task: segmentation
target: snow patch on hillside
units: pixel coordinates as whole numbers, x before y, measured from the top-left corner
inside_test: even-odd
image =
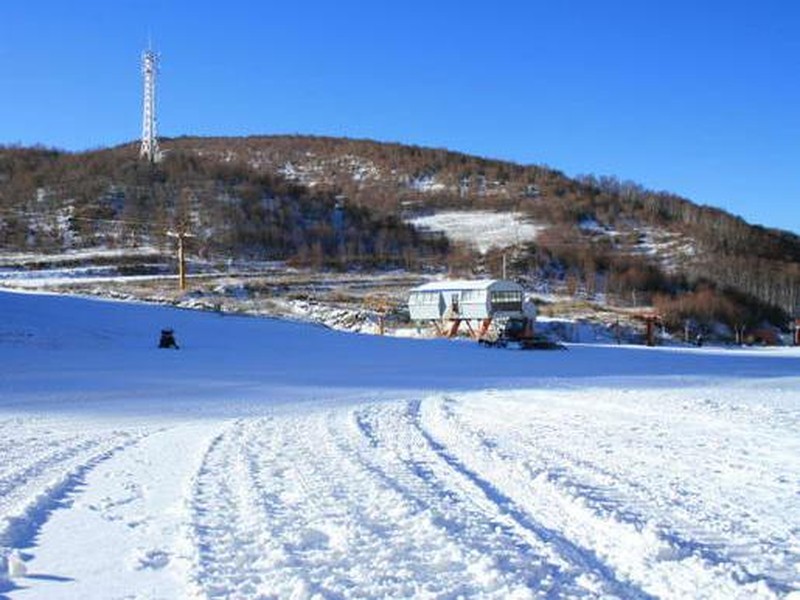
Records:
[[[435,214],[411,218],[406,221],[417,228],[444,233],[448,238],[475,246],[483,254],[492,247],[502,248],[534,240],[545,226],[532,223],[521,213],[511,212],[499,213],[487,211],[444,211]]]
[[[698,255],[698,246],[697,242],[685,234],[653,227],[645,227],[638,224],[631,223],[628,230],[620,230],[604,224],[593,218],[584,218],[577,224],[582,233],[595,237],[605,237],[611,240],[615,245],[630,245],[634,253],[647,257],[659,265],[668,273],[675,273]]]
[[[424,175],[413,178],[409,178],[407,184],[410,189],[424,193],[430,193],[440,191],[447,189],[446,185],[437,181],[436,175]]]
[[[335,184],[337,176],[344,172],[355,182],[377,181],[381,179],[381,170],[374,162],[364,158],[347,154],[333,158],[321,158],[309,153],[300,160],[288,161],[276,168],[276,172],[287,179],[313,187],[322,184]],[[259,161],[251,162],[255,168],[261,168],[263,164]]]
[[[69,250],[58,253],[53,253],[5,251],[0,251],[0,268],[17,268],[44,263],[51,264],[70,264],[81,261],[108,261],[112,259],[149,258],[162,256],[162,251],[154,247],[148,246],[141,246],[134,248],[127,247],[121,248],[111,248],[97,247]]]
[[[696,242],[683,234],[650,228],[640,228],[640,240],[637,246],[637,250],[657,262],[668,272],[676,272],[688,261],[697,256],[698,251]]]

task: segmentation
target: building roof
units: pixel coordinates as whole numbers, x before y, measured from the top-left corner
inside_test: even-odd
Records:
[[[410,290],[412,292],[454,291],[471,290],[487,290],[491,288],[506,290],[523,290],[520,285],[512,281],[493,279],[483,279],[481,280],[444,280],[431,282],[421,285]]]

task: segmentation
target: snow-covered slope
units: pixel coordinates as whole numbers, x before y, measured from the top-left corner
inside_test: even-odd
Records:
[[[232,598],[529,597],[720,598],[778,597],[800,589],[800,437],[800,352],[793,350],[689,350],[573,345],[568,352],[522,352],[484,349],[468,342],[406,340],[347,334],[303,324],[138,305],[38,295],[0,294],[0,547],[21,557],[28,574],[0,581],[0,594],[13,598],[227,597]],[[155,349],[162,327],[174,327],[181,350]]]
[[[475,246],[483,254],[491,247],[503,248],[533,241],[542,228],[525,219],[523,214],[510,212],[471,211],[442,211],[435,214],[415,217],[408,221],[412,226],[425,230],[443,232],[448,238]]]

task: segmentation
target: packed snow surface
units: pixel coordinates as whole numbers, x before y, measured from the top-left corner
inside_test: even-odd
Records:
[[[482,348],[474,343],[396,339],[342,333],[307,324],[54,296],[0,293],[0,597],[15,598],[610,598],[765,598],[797,596],[800,585],[800,353],[795,350],[656,349],[572,344],[568,351],[526,352]],[[173,327],[181,350],[156,350],[159,331]]]
[[[523,214],[511,212],[498,213],[489,211],[445,211],[413,218],[407,222],[418,228],[441,232],[451,239],[473,245],[483,254],[492,247],[502,248],[534,240],[543,227],[530,222]]]

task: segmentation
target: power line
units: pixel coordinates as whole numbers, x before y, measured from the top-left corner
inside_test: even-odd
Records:
[[[153,227],[155,223],[146,221],[141,221],[130,219],[113,219],[97,217],[85,217],[69,215],[62,216],[69,220],[96,223],[100,223],[137,226]],[[37,218],[48,219],[57,218],[60,216],[51,213],[47,214],[27,211],[20,211],[4,210],[0,209],[0,217],[5,216]]]

